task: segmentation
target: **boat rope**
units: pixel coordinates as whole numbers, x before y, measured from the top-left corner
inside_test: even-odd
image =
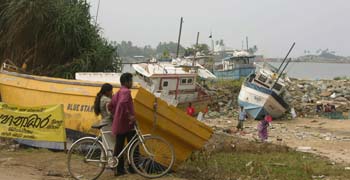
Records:
[[[152,131],[152,135],[156,129],[157,121],[157,115],[158,101],[158,100],[156,96],[154,101],[153,108],[153,125],[151,133]]]

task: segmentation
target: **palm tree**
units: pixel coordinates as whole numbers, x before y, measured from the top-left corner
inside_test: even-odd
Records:
[[[92,71],[97,70],[102,71],[106,68],[100,66],[96,69],[97,60],[102,62],[103,65],[111,65],[114,58],[114,54],[115,48],[104,39],[99,36],[97,27],[91,24],[91,17],[89,11],[89,4],[82,0],[56,0],[52,1],[32,0],[4,0],[0,2],[0,27],[2,27],[0,31],[0,60],[9,59],[20,67],[27,67],[27,71],[32,73],[56,76],[62,76],[67,72],[73,73],[77,71]]]

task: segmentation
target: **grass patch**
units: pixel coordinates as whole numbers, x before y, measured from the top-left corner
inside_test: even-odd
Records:
[[[344,166],[339,164],[334,165],[327,159],[314,154],[297,152],[289,147],[275,144],[265,143],[259,143],[233,136],[229,136],[223,133],[214,133],[202,151],[193,153],[191,157],[177,170],[177,175],[183,178],[191,179],[214,180],[239,179],[267,179],[298,180],[311,179],[315,177],[325,176],[326,179],[350,179],[350,173],[344,169]]]
[[[293,180],[312,179],[312,176],[319,176],[323,175],[328,178],[337,179],[350,179],[350,173],[346,172],[342,166],[336,165],[332,165],[325,159],[312,154],[295,152],[272,152],[264,153],[228,152],[220,152],[208,156],[203,152],[185,163],[180,171],[181,177],[184,177],[192,179],[236,179],[240,178],[247,179],[284,179]]]
[[[338,77],[334,77],[333,80],[349,80],[350,78],[350,77],[344,76],[336,76]]]
[[[213,81],[212,81],[208,83],[209,87],[214,87],[218,88],[216,87],[225,88],[240,88],[243,82],[244,82],[244,78],[242,78],[238,80],[232,80],[220,79]]]

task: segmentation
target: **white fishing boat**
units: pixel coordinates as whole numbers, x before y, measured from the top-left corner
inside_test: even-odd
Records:
[[[133,67],[135,69],[138,79],[137,81],[144,87],[154,94],[156,94],[169,103],[181,109],[185,110],[190,102],[195,108],[197,112],[202,111],[207,107],[207,105],[210,101],[210,96],[206,91],[198,82],[198,78],[207,79],[215,79],[216,77],[209,71],[202,66],[197,63],[193,66],[192,61],[183,59],[173,59],[172,62],[152,62],[148,63],[134,64]]]
[[[132,66],[136,73],[133,81],[140,83],[141,86],[157,96],[164,100],[169,104],[177,107],[183,110],[185,110],[190,102],[194,107],[197,113],[205,109],[210,101],[210,96],[202,86],[198,82],[199,79],[213,79],[217,78],[213,74],[198,63],[194,66],[192,66],[192,61],[184,59],[173,59],[171,63],[166,61],[158,62],[154,59],[147,63],[133,64]],[[95,72],[79,72],[74,75],[77,80],[94,81],[114,83],[118,82],[120,77],[121,73]]]
[[[238,99],[239,105],[244,107],[245,111],[254,119],[261,119],[267,114],[271,115],[274,118],[278,118],[282,116],[289,108],[288,104],[283,97],[286,92],[286,86],[288,85],[289,79],[283,72],[288,65],[290,60],[286,63],[283,69],[281,70],[282,66],[287,58],[287,57],[294,46],[293,44],[286,57],[278,69],[274,67],[267,63],[263,63],[262,65],[256,64],[257,66],[255,72],[249,75],[243,83],[239,94]]]

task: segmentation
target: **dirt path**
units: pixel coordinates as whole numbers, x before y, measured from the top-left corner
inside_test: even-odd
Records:
[[[269,129],[269,141],[279,144],[283,144],[291,147],[313,153],[328,157],[333,161],[343,163],[350,163],[350,120],[341,120],[319,119],[306,119],[300,118],[295,120],[275,121],[272,124],[272,128]],[[215,128],[222,129],[227,129],[236,125],[237,121],[228,118],[226,119],[216,119],[206,120],[207,124]],[[257,139],[257,125],[258,121],[249,120],[245,122],[245,130],[246,134],[242,135],[238,134],[236,135],[253,140]]]
[[[66,163],[66,154],[62,152],[53,152],[46,150],[21,149],[13,152],[6,150],[0,150],[0,180],[56,180],[71,179],[68,174]],[[147,179],[137,175],[126,175],[118,177],[114,177],[113,171],[107,169],[99,179],[100,180],[115,180],[119,179],[124,180],[143,180]],[[159,179],[164,180],[183,180],[183,179],[172,177],[172,174],[165,177]]]

